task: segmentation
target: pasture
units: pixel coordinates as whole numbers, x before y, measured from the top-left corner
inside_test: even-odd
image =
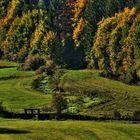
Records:
[[[0,130],[0,140],[139,140],[140,138],[140,125],[138,124],[133,124],[126,122],[104,122],[84,121],[39,121],[27,120],[29,121],[21,120],[11,120],[0,119],[0,125],[1,123]]]

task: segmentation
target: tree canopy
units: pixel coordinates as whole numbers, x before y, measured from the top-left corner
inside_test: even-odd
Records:
[[[74,69],[86,68],[88,66],[92,68],[99,68],[105,76],[114,76],[121,79],[127,79],[132,80],[140,77],[139,66],[138,62],[139,58],[138,54],[139,50],[139,13],[136,9],[139,9],[139,0],[133,0],[129,1],[123,0],[69,0],[32,0],[34,1],[26,0],[0,0],[0,51],[4,58],[20,62],[24,62],[29,55],[34,54],[42,55],[47,60],[51,60],[55,63],[64,67]]]

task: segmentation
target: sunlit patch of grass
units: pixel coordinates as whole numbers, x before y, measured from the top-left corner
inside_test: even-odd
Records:
[[[122,123],[124,122],[104,122],[84,121],[37,121],[27,120],[29,121],[21,120],[10,120],[0,119],[1,126],[0,127],[0,139],[3,140],[48,140],[98,140],[139,140],[140,138],[140,125],[138,124],[129,124],[128,122]],[[7,133],[3,133],[3,129],[11,131],[10,135]]]

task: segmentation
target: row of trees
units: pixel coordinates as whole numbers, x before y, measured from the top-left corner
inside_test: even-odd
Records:
[[[104,76],[113,76],[128,83],[135,82],[140,79],[140,55],[139,57],[140,51],[140,23],[139,25],[140,19],[140,15],[135,8],[130,9],[126,8],[124,11],[117,14],[113,17],[105,19],[104,19],[100,22],[99,23],[99,27],[95,38],[95,42],[92,49],[91,53],[91,57],[90,66],[95,68],[99,68],[102,72]]]
[[[128,35],[127,31],[130,27],[132,23],[126,23],[125,19],[129,15],[124,14],[124,21],[119,20],[112,18],[108,18],[105,20],[104,18],[111,16],[127,7],[133,7],[140,0],[133,0],[129,1],[123,0],[75,0],[77,1],[71,0],[66,1],[62,0],[36,0],[32,1],[28,0],[1,0],[0,5],[0,46],[0,52],[4,53],[4,57],[20,62],[24,62],[27,56],[31,54],[41,54],[46,59],[50,59],[54,61],[54,63],[67,66],[69,68],[73,68],[77,69],[86,67],[88,63],[92,67],[99,67],[98,60],[96,61],[99,51],[96,51],[97,46],[106,46],[108,49],[108,41],[103,41],[113,33],[111,28],[118,27],[114,30],[112,37],[112,41],[109,45],[113,44],[115,49],[120,43],[120,38],[124,37]],[[110,63],[113,70],[113,74],[118,76],[116,72],[116,66],[115,61],[109,60],[104,48],[102,51],[104,54],[107,61],[103,60],[100,63],[104,68],[101,69],[108,69],[107,67]],[[122,32],[119,26],[119,25],[124,26]],[[102,20],[99,24],[99,29],[97,23]],[[93,42],[95,42],[93,49],[92,50]],[[105,72],[105,75],[108,75],[108,72]],[[127,13],[128,9],[123,12]],[[99,41],[101,44],[96,45]],[[121,16],[121,13],[117,14]],[[113,54],[113,49],[111,50]],[[127,69],[127,66],[124,67]],[[119,24],[118,26],[115,24]],[[92,54],[96,53],[96,55]],[[112,53],[112,57],[114,57]]]
[[[97,28],[97,24],[103,17],[106,18],[106,17],[114,15],[116,12],[121,11],[125,8],[123,7],[131,7],[135,5],[138,1],[136,0],[127,1],[125,0],[113,0],[115,1],[109,0],[77,0],[75,6],[74,12],[75,14],[73,19],[74,23],[73,37],[75,44],[76,47],[80,47],[83,51],[83,58],[85,59],[85,63],[90,58],[88,58],[91,48],[91,47],[93,44],[93,39],[95,35]]]

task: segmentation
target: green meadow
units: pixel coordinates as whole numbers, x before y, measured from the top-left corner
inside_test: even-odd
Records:
[[[73,100],[71,101],[75,103],[71,107],[77,108],[77,103],[77,98],[82,97],[83,102],[82,106],[79,106],[78,109],[80,109],[80,114],[92,116],[99,116],[103,114],[107,114],[108,115],[112,114],[114,110],[118,110],[124,116],[128,114],[132,116],[133,112],[139,110],[140,106],[140,86],[128,85],[118,81],[105,78],[101,77],[99,71],[91,70],[67,70],[60,79],[59,86],[62,89],[67,93],[66,95],[68,99]],[[32,81],[36,78],[35,72],[31,71],[20,71],[15,67],[11,68],[13,65],[13,63],[7,62],[7,66],[5,61],[0,61],[0,66],[6,66],[8,67],[0,69],[0,101],[2,101],[4,106],[7,109],[14,112],[22,112],[24,108],[33,108],[31,107],[41,108],[45,106],[50,106],[51,102],[52,96],[51,94],[45,94],[38,91],[33,90],[31,86]]]
[[[140,140],[140,125],[131,122],[117,121],[96,122],[94,121],[74,121],[70,120],[64,121],[42,121],[28,120],[8,119],[4,119],[0,118],[0,140]],[[114,107],[125,113],[130,112],[139,108],[140,92],[140,86],[130,86],[117,81],[107,79],[101,77],[98,71],[81,70],[79,71],[67,71],[61,78],[59,85],[62,88],[67,92],[72,91],[72,95],[67,98],[74,100],[79,96],[84,96],[84,100],[87,106],[82,108],[80,113],[85,115],[100,115],[97,113],[102,113],[106,111],[111,112]],[[34,72],[30,71],[18,71],[16,67],[11,68],[10,61],[7,66],[5,62],[0,61],[0,67],[4,64],[7,67],[5,68],[0,69],[0,101],[2,101],[5,108],[10,111],[17,112],[22,112],[24,108],[33,108],[31,107],[41,108],[44,106],[51,104],[52,96],[51,94],[44,94],[40,92],[36,91],[32,89],[31,84],[32,80],[36,77]],[[107,96],[113,96],[113,100],[109,102],[99,103]],[[96,96],[91,99],[85,94],[94,93]],[[127,100],[128,104],[124,101]]]
[[[31,71],[27,72],[28,71],[18,71],[16,67],[14,68],[6,68],[0,69],[0,101],[3,102],[3,105],[7,110],[15,112],[22,112],[24,108],[28,108],[35,107],[39,108],[51,102],[51,97],[50,95],[46,95],[36,91],[31,88],[31,83],[32,81],[35,77],[35,73]],[[6,65],[4,62],[0,61],[0,65],[1,67],[4,63]],[[11,66],[12,64],[10,65],[10,62],[6,63],[8,64],[7,66]]]
[[[12,120],[0,119],[0,125],[1,123],[0,130],[0,140],[139,140],[140,138],[140,125],[138,124],[133,124],[126,122],[104,122],[84,121],[46,121],[20,120]]]

